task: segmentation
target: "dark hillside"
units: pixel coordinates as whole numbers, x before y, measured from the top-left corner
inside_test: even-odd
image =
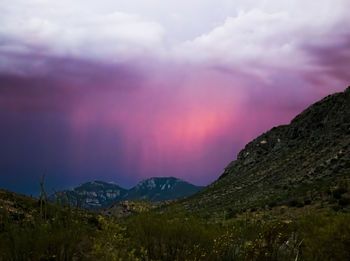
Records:
[[[292,120],[290,124],[273,128],[249,143],[245,147],[238,155],[237,160],[233,161],[226,167],[224,172],[218,180],[194,196],[183,202],[187,209],[223,210],[230,209],[237,209],[241,210],[269,205],[298,203],[304,204],[304,200],[310,202],[319,200],[323,193],[331,194],[333,190],[339,189],[339,185],[347,188],[350,177],[350,86],[344,92],[331,95],[312,105]],[[343,199],[342,205],[347,205],[347,199]]]

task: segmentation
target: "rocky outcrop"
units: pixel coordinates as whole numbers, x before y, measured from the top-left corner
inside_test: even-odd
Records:
[[[80,185],[72,190],[67,190],[58,192],[50,196],[49,200],[53,202],[60,200],[64,204],[68,204],[68,202],[73,205],[77,205],[86,208],[98,208],[108,206],[116,202],[121,200],[126,195],[127,191],[126,189],[122,188],[117,185],[113,183],[109,183],[101,181],[93,181]]]
[[[144,180],[138,183],[134,188],[130,189],[125,197],[128,200],[133,200],[140,199],[154,201],[163,201],[170,200],[187,197],[194,194],[204,188],[204,187],[194,185],[179,179],[172,177],[167,178],[152,178]]]

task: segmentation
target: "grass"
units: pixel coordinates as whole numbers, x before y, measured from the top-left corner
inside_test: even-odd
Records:
[[[32,205],[33,202],[27,202],[23,203],[15,202],[16,208],[9,208],[3,205],[1,208],[0,221],[0,260],[73,260],[84,255],[83,249],[84,245],[88,245],[94,228],[89,222],[88,214],[76,209],[71,209],[53,205],[41,200],[36,204]],[[22,209],[30,210],[30,212],[22,213]],[[25,208],[30,204],[33,208]]]
[[[164,213],[146,212],[132,217],[121,223],[99,217],[105,223],[118,224],[114,229],[109,226],[109,235],[116,235],[114,244],[106,245],[106,236],[96,238],[94,244],[99,246],[99,252],[102,258],[103,253],[114,253],[113,260],[138,260],[266,260],[349,260],[350,256],[349,243],[350,233],[349,214],[332,211],[299,217],[292,220],[254,218],[250,217],[246,219],[236,218],[218,223],[212,223],[197,217],[189,216],[177,208]],[[130,259],[126,259],[127,253],[131,254]]]
[[[170,260],[292,260],[350,260],[350,214],[341,209],[336,211],[326,207],[317,212],[304,210],[313,206],[308,204],[302,207],[292,206],[284,206],[285,212],[299,210],[293,215],[276,214],[276,210],[280,211],[280,206],[262,211],[257,210],[226,214],[226,219],[217,219],[212,213],[208,213],[206,219],[188,212],[179,205],[175,205],[156,211],[149,209],[122,219],[118,219],[85,212],[75,207],[48,204],[42,182],[42,196],[39,200],[25,197],[8,192],[0,191],[0,261],[24,260]],[[349,193],[342,185],[330,189],[329,198],[338,202]]]

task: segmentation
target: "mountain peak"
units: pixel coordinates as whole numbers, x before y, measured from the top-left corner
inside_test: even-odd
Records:
[[[77,204],[80,202],[84,207],[88,208],[105,207],[121,201],[141,199],[155,201],[163,201],[186,197],[191,195],[202,189],[202,188],[173,177],[152,177],[141,181],[134,187],[129,190],[122,188],[114,183],[101,181],[93,181],[82,184],[71,190],[67,190],[59,192],[55,195],[50,196],[50,201],[56,201],[57,196],[64,199],[69,198],[70,204]]]
[[[150,190],[151,189],[157,188],[157,186],[162,186],[166,184],[167,185],[174,184],[178,182],[186,182],[174,177],[152,177],[140,181],[136,186],[137,187],[147,186]]]
[[[132,200],[139,199],[137,198],[146,199],[152,201],[162,201],[185,197],[189,196],[197,192],[203,188],[203,187],[193,185],[180,179],[173,177],[152,177],[141,181],[133,188],[129,191],[127,197]]]

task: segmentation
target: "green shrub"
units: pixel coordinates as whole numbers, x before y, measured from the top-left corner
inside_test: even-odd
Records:
[[[291,207],[295,207],[299,206],[300,202],[298,199],[294,198],[291,199],[287,201],[287,206]]]
[[[340,199],[343,194],[347,192],[347,189],[346,189],[342,187],[335,189],[332,193],[333,197],[336,199]]]
[[[349,198],[341,197],[338,202],[339,205],[343,207],[350,205],[350,200]]]
[[[304,218],[300,223],[299,228],[300,237],[303,239],[302,250],[302,256],[304,260],[332,260],[336,261],[343,260],[350,260],[350,228],[349,215],[338,213],[339,214],[323,215],[315,215]]]
[[[236,218],[236,217],[238,213],[237,211],[231,208],[228,208],[226,212],[226,219],[229,219]]]
[[[123,219],[105,218],[101,216],[89,214],[77,209],[49,204],[44,196],[38,201],[24,201],[12,199],[16,210],[0,205],[0,261],[27,260],[122,260],[130,261],[143,260],[205,260],[212,261],[231,260],[282,261],[303,260],[307,261],[320,260],[350,260],[350,215],[346,213],[318,213],[293,220],[284,220],[274,219],[270,216],[264,219],[249,212],[242,213],[245,218],[237,218],[234,210],[228,209],[225,216],[232,215],[229,219],[215,223],[209,219],[204,219],[187,213],[177,206],[170,207],[159,211],[148,211]],[[346,199],[344,194],[339,200],[339,204],[349,204],[340,202]],[[291,206],[298,206],[298,200],[291,199],[297,201]],[[282,209],[288,212],[288,207]],[[334,207],[340,208],[338,204]]]
[[[0,261],[23,260],[71,260],[86,256],[86,249],[90,248],[91,242],[92,232],[95,228],[88,224],[87,214],[78,210],[54,205],[48,202],[43,186],[43,179],[41,183],[42,192],[39,200],[12,197],[8,202],[12,202],[13,207],[4,205],[1,207],[0,220]]]
[[[304,201],[304,205],[309,205],[313,202],[309,199],[308,199]]]
[[[195,217],[189,217],[177,210],[175,210],[161,214],[152,212],[142,213],[128,221],[128,229],[133,242],[135,243],[135,248],[141,247],[146,250],[149,258],[153,260],[195,260],[208,255],[208,251],[211,247],[213,243],[213,239],[216,235],[217,231],[213,225],[210,225]]]

